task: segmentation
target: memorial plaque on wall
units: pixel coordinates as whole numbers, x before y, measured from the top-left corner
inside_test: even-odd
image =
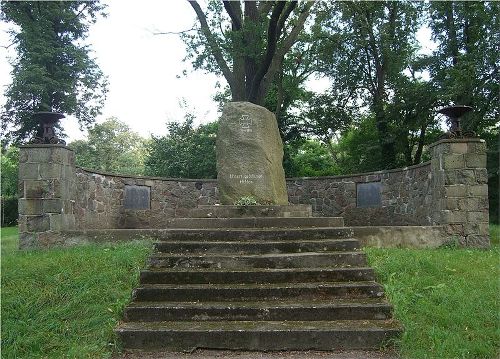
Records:
[[[124,205],[125,209],[137,210],[141,210],[150,209],[150,188],[151,187],[147,186],[125,185]]]
[[[357,207],[362,208],[381,207],[381,182],[370,182],[366,183],[357,183],[356,189],[357,195]]]

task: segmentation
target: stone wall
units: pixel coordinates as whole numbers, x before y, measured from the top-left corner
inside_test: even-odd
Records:
[[[200,205],[212,204],[216,203],[216,180],[176,179],[123,176],[98,172],[77,168],[76,173],[76,200],[75,205],[76,229],[135,228],[163,228],[169,218],[186,216],[189,209],[194,208]],[[149,209],[126,209],[124,203],[126,186],[140,186],[149,187],[150,195],[150,202]]]
[[[23,146],[20,151],[19,158],[19,200],[18,204],[19,212],[19,218],[20,248],[43,247],[50,246],[58,239],[54,234],[58,232],[75,228],[75,217],[74,212],[76,180],[75,171],[75,160],[73,151],[62,145],[40,145]]]
[[[485,144],[481,139],[441,140],[431,146],[432,158],[430,162],[407,168],[347,176],[312,178],[292,178],[287,180],[288,201],[293,204],[312,204],[314,216],[343,216],[346,226],[443,226],[451,238],[457,238],[462,246],[485,247],[489,245],[488,228],[488,201]],[[129,176],[95,172],[75,167],[73,151],[63,146],[53,145],[31,145],[20,148],[20,179],[19,222],[21,246],[29,247],[50,245],[60,231],[123,228],[165,228],[170,218],[188,216],[190,209],[203,205],[218,203],[217,180],[175,179]]]
[[[488,175],[486,167],[486,145],[484,140],[476,139],[450,139],[437,142],[431,146],[432,156],[431,166],[432,174],[432,187],[433,223],[444,225],[449,235],[457,238],[462,246],[479,247],[489,247],[489,231]]]
[[[347,176],[322,177],[314,178],[293,178],[287,180],[289,201],[294,204],[312,204],[314,216],[343,216],[346,224],[350,226],[387,225],[430,225],[432,220],[429,210],[431,206],[432,197],[430,191],[430,184],[431,176],[429,162],[416,166],[400,169]],[[357,203],[357,189],[360,184],[380,182],[380,207],[358,208]]]

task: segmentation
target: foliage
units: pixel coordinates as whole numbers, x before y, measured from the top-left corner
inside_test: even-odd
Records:
[[[16,225],[18,220],[18,197],[3,197],[2,195],[0,204],[1,212],[1,226],[9,226]]]
[[[89,2],[85,1],[20,2],[5,1],[0,4],[1,19],[12,24],[10,34],[17,51],[17,56],[13,63],[12,82],[7,88],[5,94],[7,101],[2,116],[2,130],[5,134],[3,140],[20,142],[34,135],[39,126],[32,117],[33,113],[39,111],[53,111],[75,116],[83,126],[93,123],[103,104],[107,88],[106,80],[94,59],[90,57],[90,48],[84,44],[90,25],[96,22],[98,15],[103,13],[105,6],[96,1]]]
[[[259,204],[256,199],[252,196],[244,196],[235,201],[234,205],[239,206],[246,206],[257,205]]]
[[[387,111],[387,106],[391,101],[391,93],[395,89],[394,83],[404,75],[403,71],[409,66],[416,49],[415,33],[418,27],[421,13],[421,4],[413,2],[378,1],[380,2],[345,2],[325,3],[318,15],[315,29],[321,42],[319,52],[320,70],[332,79],[331,93],[346,103],[363,104],[374,114],[380,158],[379,169],[397,166],[396,136],[394,132],[395,124]]]
[[[76,155],[76,164],[81,167],[115,173],[140,175],[144,174],[144,165],[147,143],[140,135],[134,132],[124,123],[115,118],[111,118],[100,124],[96,124],[88,130],[88,140],[77,140],[67,145],[74,150]]]
[[[122,318],[124,306],[129,302],[132,289],[137,285],[139,270],[150,250],[150,244],[146,242],[96,245],[89,245],[77,247],[46,250],[17,251],[17,234],[10,228],[2,228],[2,292],[2,358],[110,358],[117,349],[117,339],[113,330]]]
[[[10,197],[17,196],[18,192],[18,179],[19,157],[19,148],[10,145],[7,149],[2,149],[1,158],[1,193],[2,197]]]
[[[481,2],[477,1],[471,2],[452,1],[454,2],[430,2],[429,7],[430,20],[429,24],[433,34],[433,40],[437,42],[437,50],[431,55],[429,68],[433,81],[438,89],[440,102],[444,105],[454,104],[472,106],[475,110],[467,116],[462,124],[465,129],[482,132],[492,126],[498,127],[499,112],[500,76],[498,70],[498,58],[499,22],[500,6],[498,2],[490,1]]]
[[[167,124],[168,131],[168,135],[163,137],[153,137],[149,145],[149,154],[145,161],[145,174],[152,176],[191,178],[216,178],[217,174],[216,169],[215,144],[217,129],[217,123],[215,122],[201,125],[195,128],[193,124],[194,117],[188,113],[184,122],[180,123],[172,122]]]
[[[498,300],[500,271],[498,264],[500,250],[498,246],[490,250],[444,249],[385,249],[365,248],[370,264],[374,267],[390,301],[394,306],[394,316],[404,324],[405,331],[398,345],[401,357],[408,358],[497,358],[499,354],[500,330],[500,309]]]
[[[306,140],[301,142],[298,146],[288,146],[288,153],[290,164],[286,175],[293,177],[305,177],[328,176],[339,174],[339,169],[336,165],[333,158],[326,145],[323,144],[315,140]]]
[[[184,34],[182,38],[186,44],[188,52],[187,59],[192,61],[193,67],[224,76],[229,86],[233,101],[248,101],[262,105],[277,73],[281,70],[284,58],[296,41],[310,12],[313,2],[307,2],[301,5],[296,1],[287,2],[243,1],[209,1],[207,8],[204,12],[196,0],[189,2],[196,14],[199,22],[195,34]]]
[[[2,149],[1,158],[1,168],[0,173],[1,177],[0,181],[1,191],[1,225],[3,226],[16,224],[18,217],[18,179],[19,157],[19,148],[10,145],[7,149]]]

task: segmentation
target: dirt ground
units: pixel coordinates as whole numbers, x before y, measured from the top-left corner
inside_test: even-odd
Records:
[[[273,352],[259,352],[237,351],[215,350],[197,350],[191,353],[173,352],[126,352],[114,358],[115,359],[208,359],[216,358],[219,359],[307,359],[324,359],[328,358],[333,359],[400,359],[394,351],[301,351]]]

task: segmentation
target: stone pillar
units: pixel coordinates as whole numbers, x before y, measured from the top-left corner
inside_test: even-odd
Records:
[[[46,144],[25,145],[20,148],[19,159],[19,229],[20,237],[19,248],[26,248],[48,247],[55,244],[60,244],[61,238],[59,233],[64,230],[70,230],[75,228],[75,217],[73,209],[75,196],[76,180],[75,158],[72,150],[62,145]]]
[[[449,139],[441,140],[431,145],[432,157],[431,162],[433,207],[431,215],[433,224],[444,225],[448,234],[457,238],[461,246],[474,247],[489,247],[488,187],[487,183],[488,177],[486,166],[486,146],[485,141],[478,138],[467,138],[463,139]]]

